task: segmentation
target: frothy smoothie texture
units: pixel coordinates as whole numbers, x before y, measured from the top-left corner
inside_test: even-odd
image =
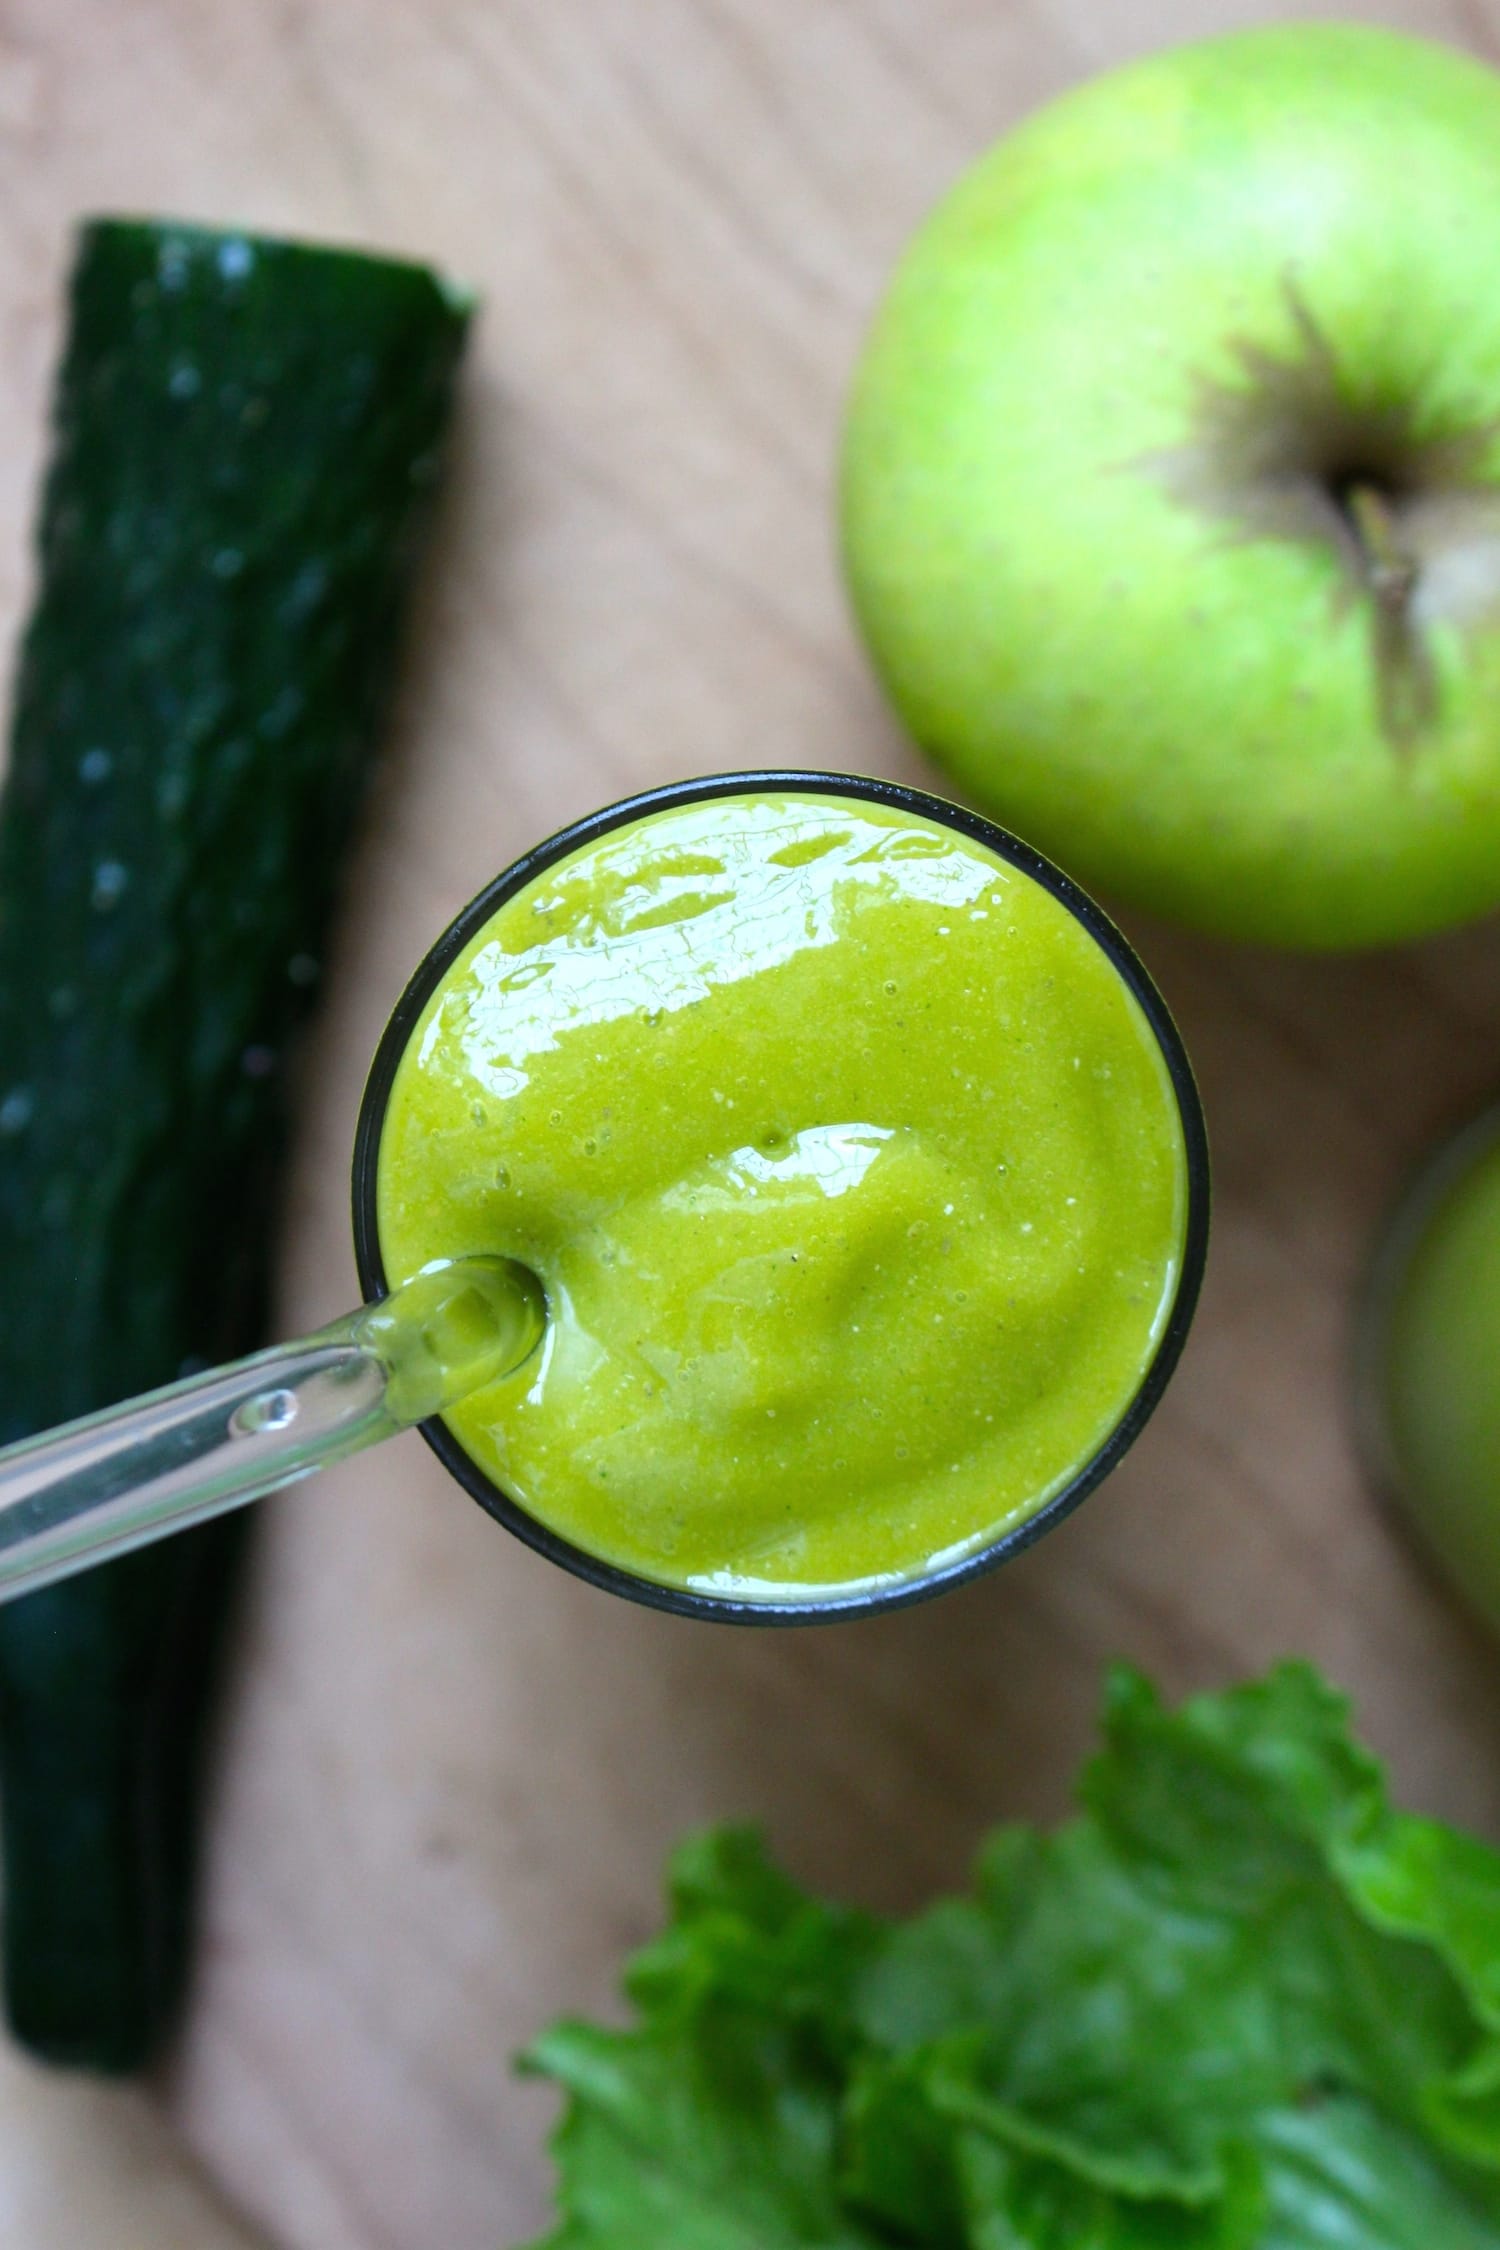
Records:
[[[1157,1351],[1181,1284],[1188,1195],[1183,1115],[1156,1034],[1103,946],[1041,882],[956,828],[879,800],[770,791],[676,802],[583,844],[502,903],[441,975],[396,1067],[378,1147],[378,1236],[389,1282],[465,1252],[502,1252],[534,1268],[548,1293],[549,1331],[536,1359],[445,1417],[468,1456],[534,1518],[586,1552],[657,1584],[774,1603],[911,1581],[985,1547],[1072,1482],[1125,1416]]]

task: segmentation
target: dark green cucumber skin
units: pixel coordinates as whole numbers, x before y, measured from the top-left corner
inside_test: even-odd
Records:
[[[468,310],[424,268],[347,252],[147,222],[102,220],[80,233],[39,538],[40,590],[24,642],[0,824],[0,1443],[16,1439],[262,1343],[286,1117],[285,1056],[314,995],[337,883],[386,713],[403,606],[451,407]],[[0,1789],[6,2006],[15,2033],[49,2060],[120,2072],[147,2059],[183,1988],[201,1740],[242,1528],[213,1524],[0,1609]]]

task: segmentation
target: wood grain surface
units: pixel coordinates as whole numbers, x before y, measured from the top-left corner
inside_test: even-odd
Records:
[[[1348,1307],[1373,1224],[1412,1158],[1500,1082],[1500,927],[1397,955],[1330,964],[1217,947],[1131,919],[1199,1066],[1217,1152],[1217,1227],[1201,1320],[1170,1399],[1122,1472],[1080,1515],[1006,1573],[924,1610],[803,1635],[733,1633],[632,1609],[566,1579],[493,1528],[411,1439],[268,1508],[214,1817],[202,1965],[189,2027],[153,2119],[139,2098],[0,2070],[0,2243],[4,2250],[237,2244],[175,2164],[188,2147],[258,2239],[300,2250],[497,2250],[543,2221],[549,2098],[509,2076],[513,2049],[556,2011],[608,2006],[620,1952],[654,1926],[661,1856],[683,1827],[717,1814],[758,1815],[802,1876],[889,1908],[957,1880],[980,1831],[1000,1814],[1057,1814],[1090,1731],[1102,1660],[1128,1653],[1179,1692],[1305,1650],[1347,1684],[1409,1802],[1500,1831],[1499,1659],[1429,1586],[1364,1492],[1351,1455],[1344,1383]],[[409,671],[404,721],[370,830],[308,1074],[281,1312],[290,1330],[336,1313],[353,1294],[346,1177],[358,1091],[386,1011],[426,943],[470,892],[537,835],[625,790],[695,772],[782,762],[918,774],[873,690],[839,595],[831,531],[831,468],[844,385],[881,282],[910,227],[963,166],[1023,111],[1082,75],[1174,38],[1328,9],[1178,0],[5,0],[0,38],[0,623],[18,621],[69,221],[86,209],[148,209],[367,241],[438,258],[485,296],[453,487]],[[1390,0],[1361,15],[1500,54],[1500,0]]]

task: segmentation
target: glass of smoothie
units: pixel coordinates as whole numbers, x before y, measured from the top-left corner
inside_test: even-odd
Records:
[[[536,1363],[469,1396],[423,1432],[458,1481],[514,1533],[594,1584],[693,1615],[777,1623],[863,1611],[932,1594],[1015,1552],[1059,1520],[1117,1463],[1159,1398],[1184,1339],[1204,1261],[1207,1174],[1203,1122],[1187,1062],[1162,1000],[1120,934],[1068,879],[1012,837],[943,801],[883,782],[806,773],[764,773],[682,784],[612,807],[543,843],[472,901],[419,966],[382,1039],[364,1101],[354,1164],[356,1255],[367,1295],[480,1246],[539,1275],[551,1315]]]
[[[1500,1107],[1481,1115],[1431,1157],[1401,1199],[1380,1241],[1360,1313],[1356,1374],[1358,1424],[1362,1450],[1373,1480],[1454,1590],[1495,1630],[1500,1631],[1500,1214]]]
[[[428,951],[391,1018],[366,1086],[352,1167],[356,1253],[366,1304],[332,1330],[0,1455],[0,1594],[27,1563],[19,1476],[34,1520],[54,1518],[45,1574],[82,1565],[95,1518],[112,1517],[111,1553],[414,1422],[464,1488],[526,1543],[600,1587],[690,1615],[757,1624],[832,1619],[917,1600],[994,1565],[1052,1527],[1116,1465],[1160,1398],[1188,1330],[1204,1263],[1209,1188],[1204,1123],[1185,1054],[1161,998],[1123,937],[1070,879],[1012,836],[944,801],[879,780],[766,771],[684,783],[613,805],[552,837],[498,876]]]

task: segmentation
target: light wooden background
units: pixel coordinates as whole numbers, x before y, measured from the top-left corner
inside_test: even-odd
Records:
[[[1056,1814],[1089,1735],[1102,1658],[1128,1652],[1178,1692],[1307,1650],[1351,1688],[1408,1801],[1500,1830],[1500,1658],[1432,1592],[1366,1499],[1350,1457],[1343,1384],[1347,1304],[1372,1223],[1412,1157],[1500,1081],[1500,928],[1403,955],[1333,965],[1224,949],[1132,921],[1198,1060],[1217,1150],[1217,1231],[1201,1321],[1170,1400],[1120,1476],[1070,1524],[998,1579],[889,1621],[802,1635],[740,1635],[638,1611],[574,1584],[506,1539],[407,1440],[269,1509],[214,1820],[203,1966],[189,2032],[159,2099],[59,2084],[11,2062],[0,2067],[0,2244],[6,2250],[218,2250],[259,2239],[303,2250],[501,2250],[543,2219],[548,2096],[510,2080],[509,2053],[553,2012],[606,2005],[620,1951],[653,1927],[662,1852],[690,1822],[758,1813],[802,1876],[892,1908],[957,1880],[980,1830],[999,1814]],[[315,1053],[286,1251],[283,1317],[292,1329],[337,1312],[353,1292],[345,1181],[358,1089],[386,1010],[429,937],[497,867],[545,830],[624,790],[711,768],[786,762],[916,773],[873,692],[843,609],[832,555],[829,478],[844,382],[881,281],[911,225],[968,160],[1022,111],[1084,74],[1176,37],[1333,9],[1169,0],[0,0],[0,625],[17,623],[68,221],[88,208],[151,209],[365,240],[436,257],[485,297],[450,505],[412,664],[402,733],[372,825]],[[1500,53],[1500,0],[1390,0],[1355,13]],[[246,2225],[214,2217],[181,2144]]]

